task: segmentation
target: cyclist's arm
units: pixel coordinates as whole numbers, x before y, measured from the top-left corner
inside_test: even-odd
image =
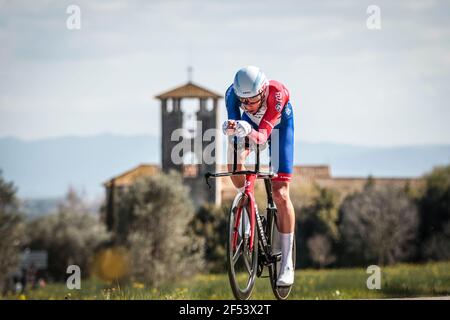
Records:
[[[259,125],[258,130],[253,129],[249,136],[255,143],[260,144],[265,143],[268,139],[271,133],[277,122],[280,117],[284,107],[288,101],[288,97],[284,90],[275,90],[274,92],[270,92],[267,101],[267,110],[264,115]]]
[[[241,115],[239,105],[240,104],[239,100],[234,92],[232,85],[227,89],[225,96],[225,102],[227,111],[228,119],[231,120],[241,120]]]
[[[227,89],[225,96],[225,104],[227,110],[228,120],[241,120],[241,114],[239,105],[241,104],[239,100],[234,92],[232,85]],[[234,161],[234,149],[231,142],[235,139],[227,139],[230,145],[227,149],[227,163],[231,165]],[[238,164],[244,162],[240,159],[244,156],[240,155],[239,156]]]

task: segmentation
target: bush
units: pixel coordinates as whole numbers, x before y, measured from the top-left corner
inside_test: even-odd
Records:
[[[67,275],[66,272],[68,266],[73,264],[78,265],[81,269],[81,274],[84,278],[90,274],[91,263],[97,248],[109,239],[105,226],[100,222],[98,218],[89,213],[85,204],[76,192],[73,189],[69,190],[63,203],[59,205],[58,212],[40,217],[27,223],[28,248],[38,250],[46,250],[48,254],[48,268],[49,276],[56,280],[64,280]]]
[[[410,259],[415,253],[419,223],[417,207],[412,203],[403,190],[391,187],[377,188],[369,186],[361,192],[350,195],[343,201],[340,210],[340,216],[339,229],[342,239],[341,263],[345,265],[354,264],[370,264],[374,263],[379,265],[392,264]]]
[[[328,237],[324,235],[319,234],[315,234],[315,235],[308,239],[307,244],[308,250],[311,258],[314,264],[321,268],[329,265],[336,261],[336,257],[333,253],[332,243]]]
[[[336,261],[335,248],[335,243],[339,237],[337,225],[338,214],[337,203],[337,194],[331,190],[316,186],[315,195],[310,201],[310,204],[302,208],[296,208],[296,230],[297,252],[297,265],[302,268],[309,267],[317,267],[322,268],[330,265]]]
[[[436,234],[431,236],[423,243],[422,248],[422,255],[425,259],[430,260],[443,260],[447,261],[450,260],[450,222],[445,223],[442,231]]]
[[[420,238],[421,242],[421,255],[423,259],[430,260],[445,260],[450,258],[450,165],[435,168],[432,172],[425,176],[426,185],[422,198],[419,199],[419,204],[421,220]]]
[[[7,182],[3,179],[1,170],[0,173],[0,293],[7,289],[6,284],[9,274],[18,266],[20,249],[23,241],[24,227],[23,216],[19,211],[19,205],[18,200],[16,197],[16,189],[12,182]]]
[[[156,286],[167,281],[172,281],[182,277],[191,275],[203,267],[203,240],[195,235],[189,225],[194,215],[194,209],[188,194],[188,189],[183,185],[181,177],[176,173],[167,174],[163,174],[139,179],[119,196],[117,211],[118,223],[127,226],[118,230],[115,236],[116,241],[121,242],[129,249],[131,277],[135,280],[144,281],[151,285]]]
[[[218,207],[212,204],[208,204],[199,208],[191,223],[191,227],[196,235],[204,239],[205,247],[205,251],[206,269],[212,272],[226,272],[226,251],[227,231],[228,217],[230,206],[225,205]]]

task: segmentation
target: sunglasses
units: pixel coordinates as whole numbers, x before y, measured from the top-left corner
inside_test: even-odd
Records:
[[[239,101],[243,104],[245,105],[254,104],[260,102],[262,98],[262,93],[259,94],[253,97],[248,98],[244,98],[238,97]]]

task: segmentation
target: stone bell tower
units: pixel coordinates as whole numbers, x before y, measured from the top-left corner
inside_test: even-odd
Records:
[[[155,97],[161,101],[162,133],[161,145],[162,151],[162,171],[167,172],[174,169],[182,174],[184,182],[190,189],[190,196],[197,208],[205,202],[220,204],[220,179],[210,179],[211,189],[205,184],[204,173],[217,171],[221,152],[220,134],[211,134],[215,129],[220,128],[218,114],[218,101],[222,96],[189,81],[187,84],[181,86],[160,94]]]

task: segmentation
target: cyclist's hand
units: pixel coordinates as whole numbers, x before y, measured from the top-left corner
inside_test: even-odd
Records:
[[[268,146],[268,142],[267,141],[261,144],[256,144],[258,143],[254,142],[250,139],[250,144],[249,146],[251,151],[256,151],[257,149],[258,148],[260,152],[265,150]]]
[[[227,120],[223,123],[222,127],[223,133],[226,135],[233,135],[235,134],[236,122],[235,120]]]
[[[248,136],[251,132],[252,128],[250,124],[246,121],[241,120],[237,120],[236,122],[235,131],[235,135],[238,137],[244,137]]]

